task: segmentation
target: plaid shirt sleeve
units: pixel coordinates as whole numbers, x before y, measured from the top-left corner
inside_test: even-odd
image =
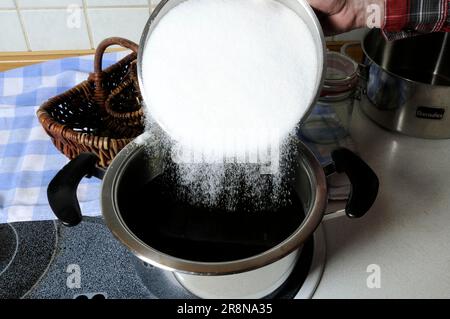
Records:
[[[450,33],[450,0],[386,0],[385,11],[385,18],[383,30],[386,36],[389,40],[394,40],[416,35],[423,33],[445,31]]]

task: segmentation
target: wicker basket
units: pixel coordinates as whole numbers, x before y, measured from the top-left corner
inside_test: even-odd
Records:
[[[99,44],[95,54],[94,63],[94,72],[90,74],[88,79],[62,94],[48,100],[37,110],[37,115],[41,124],[57,148],[71,160],[83,152],[95,153],[98,157],[98,166],[104,168],[108,166],[112,160],[123,147],[144,131],[143,125],[129,125],[125,122],[118,122],[106,111],[105,102],[112,92],[122,87],[132,79],[132,64],[136,59],[137,45],[129,40],[118,38],[108,38]],[[101,69],[103,54],[110,45],[118,45],[132,50],[133,52],[115,64],[104,70]],[[142,117],[142,111],[138,110],[136,105],[129,105],[131,117],[135,117],[136,110]],[[127,110],[121,110],[123,117],[127,115]],[[137,84],[134,90],[138,91]]]
[[[122,82],[112,91],[105,103],[105,109],[109,117],[109,123],[113,123],[114,127],[140,128],[144,125],[143,121],[144,117],[143,103],[138,84],[136,60],[130,64],[129,72]]]

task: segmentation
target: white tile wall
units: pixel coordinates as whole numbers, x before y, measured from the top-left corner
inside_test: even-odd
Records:
[[[72,5],[78,5],[82,6],[84,1],[80,0],[16,0],[17,3],[19,8],[67,8],[67,6]]]
[[[111,36],[122,36],[138,43],[143,28],[151,12],[161,0],[0,0],[0,47],[0,51],[29,51],[54,50],[92,49],[105,38]],[[329,38],[328,40],[358,40],[362,38],[366,31],[364,29]]]
[[[14,1],[12,0],[0,0],[0,9],[14,9],[15,7]]]
[[[0,51],[23,51],[27,50],[27,46],[21,26],[18,14],[16,10],[5,10],[0,12],[0,25],[2,25],[2,32],[0,32]]]
[[[138,43],[142,32],[147,21],[150,15],[148,8],[111,8],[93,9],[89,8],[87,11],[90,22],[94,44],[96,46],[104,39],[108,37],[115,36],[123,37]]]
[[[103,6],[101,7],[108,6],[119,6],[123,7],[132,6],[148,6],[150,1],[146,0],[86,0],[88,6]]]
[[[161,0],[0,0],[0,47],[0,51],[30,51],[63,50],[94,49],[98,43],[108,36],[120,36],[138,42],[145,24],[149,17],[150,13]]]
[[[21,10],[25,30],[27,31],[31,51],[54,50],[69,50],[86,49],[90,48],[90,44],[84,12],[81,10],[73,16],[69,15],[65,9],[44,9],[40,10]]]

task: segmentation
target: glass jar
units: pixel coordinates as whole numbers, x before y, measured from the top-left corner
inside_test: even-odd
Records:
[[[327,52],[327,70],[324,85],[319,99],[311,114],[301,127],[301,135],[311,142],[318,144],[333,144],[348,137],[353,109],[354,96],[359,80],[357,72],[358,70],[358,64],[346,56],[335,52]]]

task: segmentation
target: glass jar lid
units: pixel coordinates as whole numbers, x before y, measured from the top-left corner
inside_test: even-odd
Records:
[[[325,84],[331,86],[343,86],[347,84],[352,82],[357,76],[358,64],[350,58],[342,54],[335,52],[328,51],[326,56],[327,62],[327,68],[326,73]]]

